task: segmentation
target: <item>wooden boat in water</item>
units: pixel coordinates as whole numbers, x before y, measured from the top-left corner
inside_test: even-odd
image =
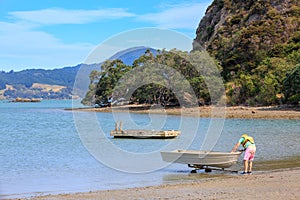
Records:
[[[134,130],[136,129],[128,130],[123,130],[122,127],[122,123],[121,121],[119,126],[117,122],[116,121],[116,125],[115,130],[112,130],[109,134],[115,138],[130,138],[143,139],[150,138],[165,139],[174,138],[178,136],[181,132],[178,130]]]
[[[194,168],[195,170],[200,169],[206,169],[206,171],[210,171],[213,169],[219,169],[223,170],[226,168],[228,168],[237,163],[238,158],[241,154],[241,152],[224,152],[208,151],[186,150],[175,150],[173,151],[162,151],[161,154],[163,161],[175,163],[187,164],[190,167]]]
[[[110,132],[110,135],[114,137],[115,138],[139,138],[143,139],[148,138],[158,138],[162,139],[173,138],[177,137],[180,133],[180,131],[176,130],[114,130]]]

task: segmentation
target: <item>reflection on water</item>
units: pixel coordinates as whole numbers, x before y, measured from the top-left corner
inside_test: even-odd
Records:
[[[170,183],[175,183],[188,182],[199,181],[204,179],[219,178],[228,176],[232,176],[233,174],[231,175],[227,173],[218,171],[213,171],[209,173],[180,173],[168,174],[163,177],[163,183],[167,184]]]
[[[201,170],[197,170],[197,173],[191,173],[191,170],[193,170],[193,168],[187,168],[184,166],[180,166],[186,170],[181,170],[175,171],[177,170],[172,170],[168,171],[169,173],[163,176],[163,183],[167,183],[165,184],[171,183],[190,182],[197,181],[201,181],[204,179],[218,178],[225,177],[230,177],[236,175],[238,173],[229,171],[231,169],[227,169],[228,171],[217,170],[213,170],[210,172],[205,172],[202,168]],[[234,170],[232,167],[231,170]]]

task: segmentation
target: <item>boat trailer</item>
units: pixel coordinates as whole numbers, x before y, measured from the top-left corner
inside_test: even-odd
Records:
[[[208,166],[195,164],[188,164],[188,167],[193,168],[195,169],[191,170],[191,173],[197,173],[197,170],[201,170],[204,169],[206,173],[207,172],[212,172],[212,170],[223,171],[234,173],[238,173],[238,170],[233,170],[222,168]]]

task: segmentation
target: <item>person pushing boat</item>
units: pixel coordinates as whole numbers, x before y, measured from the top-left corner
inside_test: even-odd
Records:
[[[243,146],[245,150],[244,159],[244,171],[240,174],[252,174],[252,164],[255,156],[256,148],[256,146],[253,137],[250,136],[246,134],[243,134],[239,140],[232,149],[231,152],[236,152],[236,151],[241,144]]]

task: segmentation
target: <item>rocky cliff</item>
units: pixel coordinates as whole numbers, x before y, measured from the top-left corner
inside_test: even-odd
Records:
[[[240,72],[247,73],[252,73],[261,63],[266,57],[285,57],[293,51],[299,51],[300,29],[300,0],[215,0],[208,8],[197,29],[196,33],[196,37],[194,41],[194,49],[198,49],[198,43],[214,56],[220,62],[223,67],[223,76],[227,81],[237,77]]]

